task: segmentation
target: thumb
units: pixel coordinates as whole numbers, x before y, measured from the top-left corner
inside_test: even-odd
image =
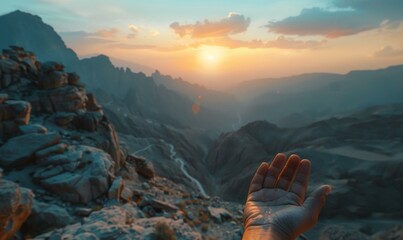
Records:
[[[309,212],[310,216],[312,216],[315,223],[317,222],[320,213],[323,207],[327,197],[330,192],[331,192],[332,188],[330,185],[322,185],[313,191],[310,195],[305,201],[303,205]]]

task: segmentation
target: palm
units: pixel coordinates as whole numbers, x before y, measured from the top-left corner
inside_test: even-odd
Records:
[[[284,234],[290,239],[294,238],[314,225],[319,214],[321,206],[316,206],[320,195],[316,194],[304,203],[304,200],[310,173],[310,164],[309,160],[302,160],[296,155],[291,156],[287,162],[285,156],[280,154],[275,158],[270,166],[266,163],[261,165],[251,183],[244,213],[245,231],[249,228],[274,228]]]

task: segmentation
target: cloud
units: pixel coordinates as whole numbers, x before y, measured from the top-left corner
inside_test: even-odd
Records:
[[[403,56],[403,50],[401,49],[395,49],[390,46],[384,46],[373,54],[374,57],[392,57]]]
[[[327,41],[316,41],[312,40],[306,41],[296,40],[291,38],[287,38],[283,36],[280,36],[275,39],[266,41],[258,40],[245,41],[241,40],[235,40],[228,37],[211,39],[204,41],[200,41],[195,43],[190,46],[194,47],[198,47],[202,45],[210,45],[227,47],[232,49],[239,48],[248,48],[252,49],[261,48],[270,48],[293,49],[313,49],[318,47]]]
[[[149,34],[154,37],[159,35],[161,33],[159,31],[155,30],[151,30],[150,29]]]
[[[303,9],[299,15],[286,18],[282,20],[269,22],[266,26],[270,32],[289,35],[298,35],[302,36],[309,35],[321,35],[330,38],[335,38],[354,34],[381,27],[397,27],[403,20],[403,16],[402,12],[403,6],[403,1],[399,0],[357,0],[353,1],[349,0],[333,0],[333,6],[338,9],[331,10],[320,8]]]
[[[128,28],[130,31],[130,33],[126,36],[129,38],[135,38],[138,34],[140,32],[140,28],[133,24],[129,24],[128,27]]]
[[[67,42],[72,43],[78,43],[82,42],[84,44],[91,44],[110,43],[115,41],[111,39],[99,38],[99,35],[95,33],[91,33],[84,31],[74,31],[70,32],[60,32],[61,37]]]
[[[203,38],[219,37],[223,37],[238,33],[245,32],[250,24],[250,19],[240,14],[231,12],[227,17],[218,21],[211,21],[206,19],[202,22],[197,22],[194,24],[181,24],[177,22],[172,23],[170,26],[180,37]]]
[[[95,36],[103,38],[115,38],[119,32],[120,31],[116,28],[111,28],[107,29],[103,29],[99,30],[94,33],[91,34],[94,36]]]
[[[129,49],[134,50],[134,49],[138,50],[145,49],[153,49],[157,47],[155,45],[139,44],[132,44],[120,43],[116,43],[114,44],[109,44],[108,46],[110,47],[124,49]]]

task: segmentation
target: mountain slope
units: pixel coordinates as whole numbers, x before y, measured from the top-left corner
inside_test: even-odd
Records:
[[[249,98],[243,113],[247,121],[252,121],[256,119],[264,119],[286,127],[296,127],[306,125],[315,121],[329,117],[361,110],[367,107],[382,104],[403,103],[403,65],[376,70],[354,71],[345,75],[325,74],[308,74],[286,78],[267,80],[261,80],[253,82],[247,82],[241,85],[234,91],[239,93],[240,98],[244,94],[249,94]],[[258,88],[257,93],[250,92]]]
[[[0,16],[0,27],[3,33],[0,39],[0,49],[8,48],[11,45],[16,45],[37,53],[37,58],[42,61],[48,61],[53,60],[62,62],[67,66],[68,70],[78,70],[78,58],[74,51],[66,47],[66,46],[61,38],[50,25],[44,23],[40,17],[24,12],[18,10],[7,14]]]

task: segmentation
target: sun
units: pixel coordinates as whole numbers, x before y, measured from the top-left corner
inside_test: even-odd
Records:
[[[222,60],[224,56],[224,48],[216,46],[202,46],[199,50],[199,58],[202,65],[209,68],[216,67]]]

